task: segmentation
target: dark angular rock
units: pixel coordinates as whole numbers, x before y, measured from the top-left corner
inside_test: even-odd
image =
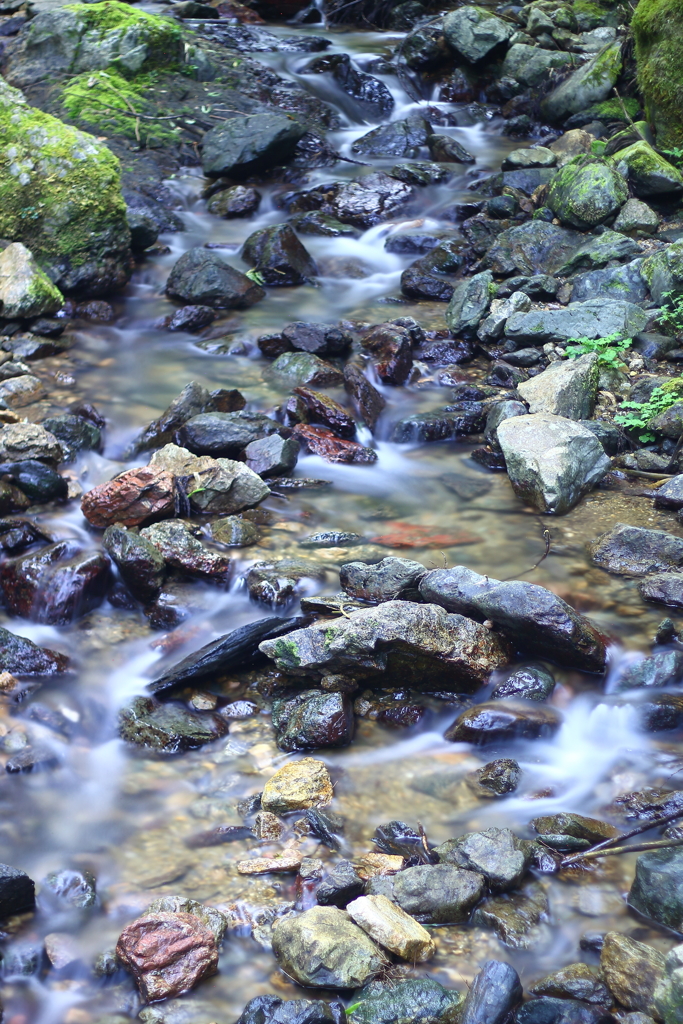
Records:
[[[422,865],[405,869],[392,876],[381,876],[371,879],[366,888],[366,895],[385,895],[417,920],[425,924],[452,924],[467,921],[473,908],[485,892],[485,881],[481,874],[471,870],[465,870],[450,864]]]
[[[54,469],[37,460],[24,460],[17,462],[0,464],[0,472],[34,503],[40,503],[56,500],[63,500],[67,498],[68,492],[68,485],[66,480]]]
[[[376,603],[400,598],[409,600],[418,597],[418,582],[427,571],[421,563],[397,557],[388,557],[375,564],[360,562],[345,563],[340,569],[340,583],[345,593],[356,599]]]
[[[655,503],[655,507],[662,508],[669,508],[677,510],[683,508],[683,474],[679,474],[664,482],[654,493]]]
[[[244,452],[247,466],[261,476],[267,477],[285,475],[291,472],[295,467],[298,459],[299,449],[298,443],[292,438],[283,438],[278,434],[272,434],[253,441],[246,445]]]
[[[340,693],[324,693],[317,690],[308,690],[274,700],[272,706],[272,718],[276,733],[276,740],[280,749],[288,751],[347,746],[352,740],[354,721],[352,704],[348,695]]]
[[[69,660],[65,655],[38,646],[28,639],[14,634],[0,626],[0,670],[19,676],[50,676],[63,673],[68,669]]]
[[[344,1024],[345,1016],[343,1004],[339,1001],[330,1003],[320,1000],[307,1000],[301,999],[284,1001],[275,995],[262,995],[254,998],[246,1005],[236,1024]]]
[[[181,256],[172,269],[166,285],[166,292],[172,298],[196,305],[203,305],[215,308],[248,308],[265,297],[265,291],[246,276],[231,266],[215,252],[196,246]]]
[[[574,963],[552,972],[529,987],[529,992],[535,996],[546,996],[565,999],[577,999],[590,1003],[594,1003],[609,1007],[611,1000],[611,996],[607,987],[588,966],[582,963]]]
[[[639,576],[662,571],[683,565],[683,539],[660,530],[651,530],[619,523],[610,530],[596,538],[588,544],[588,550],[593,563],[608,571],[622,575]]]
[[[527,886],[520,891],[487,898],[477,908],[473,916],[473,923],[481,927],[491,928],[504,945],[513,948],[528,948],[538,937],[538,925],[542,920],[547,919],[549,907],[547,895],[542,887],[538,883]]]
[[[444,735],[446,739],[455,742],[469,742],[479,745],[511,741],[518,738],[534,739],[553,735],[561,725],[561,718],[555,710],[549,707],[534,706],[525,702],[497,701],[491,703],[478,705],[461,713]]]
[[[519,765],[514,759],[502,758],[490,762],[468,774],[466,780],[469,786],[474,790],[477,795],[484,797],[501,797],[517,790],[522,773]]]
[[[427,140],[431,158],[438,162],[466,164],[471,164],[475,162],[475,157],[470,153],[456,140],[450,136],[435,134],[431,134]]]
[[[212,196],[208,203],[208,211],[213,214],[226,219],[251,216],[258,211],[262,196],[255,188],[249,186],[235,185],[220,191]]]
[[[683,679],[683,652],[677,650],[661,651],[641,661],[631,665],[619,676],[614,687],[615,693],[633,689],[663,687],[680,683]]]
[[[210,177],[220,177],[225,176],[237,179],[245,178],[256,172],[287,162],[294,154],[296,145],[306,132],[305,126],[286,114],[274,109],[247,115],[236,115],[208,131],[202,139],[202,166],[205,174]]]
[[[429,413],[419,413],[398,421],[395,426],[391,438],[394,443],[420,443],[447,440],[460,436],[476,433],[484,426],[485,411],[483,405],[477,402],[463,402],[456,406],[449,407]]]
[[[215,312],[211,307],[202,305],[186,305],[174,313],[165,325],[166,329],[174,332],[179,331],[186,331],[191,332],[200,330],[212,323],[216,316]]]
[[[263,414],[243,411],[229,413],[209,412],[194,416],[183,424],[177,432],[177,443],[196,454],[232,458],[240,455],[249,443],[277,433],[281,425]]]
[[[53,539],[41,530],[33,521],[18,517],[0,519],[0,546],[5,552],[16,553],[38,541],[45,541],[49,542]]]
[[[102,539],[103,548],[118,567],[121,577],[133,596],[144,602],[152,600],[156,597],[164,581],[166,574],[166,566],[161,554],[153,544],[135,531],[119,526],[107,527]]]
[[[390,175],[409,185],[426,186],[448,180],[451,176],[451,171],[442,165],[431,161],[416,161],[414,162],[402,162],[391,168]]]
[[[311,353],[321,356],[338,355],[344,353],[350,348],[353,339],[347,332],[331,324],[306,322],[294,322],[285,326],[282,331],[282,337],[292,349]]]
[[[405,383],[412,367],[412,340],[408,331],[404,328],[387,323],[373,328],[362,340],[363,349],[372,356],[379,377],[385,384],[401,385]]]
[[[247,402],[238,390],[211,392],[194,381],[190,381],[159,418],[151,422],[132,444],[130,450],[130,455],[153,448],[160,447],[172,440],[175,433],[185,422],[197,415],[208,411],[232,412],[241,411]]]
[[[553,692],[555,685],[555,681],[552,675],[544,669],[533,667],[523,668],[516,671],[494,689],[491,695],[491,699],[514,697],[540,701],[546,700]]]
[[[653,733],[680,729],[683,724],[683,697],[665,692],[642,702],[637,706],[637,713],[640,726],[645,732]]]
[[[316,899],[318,904],[326,906],[336,906],[342,908],[349,902],[364,892],[365,883],[356,872],[351,862],[347,860],[342,860],[333,866],[332,870],[324,878],[316,892]]]
[[[302,285],[317,275],[317,269],[314,261],[289,224],[281,224],[257,230],[246,240],[242,253],[242,259],[258,272],[267,285],[279,287]]]
[[[42,426],[56,437],[60,442],[64,451],[66,461],[72,461],[79,452],[91,450],[98,451],[101,447],[101,431],[99,427],[90,421],[80,416],[69,414],[51,417],[42,422]]]
[[[24,871],[5,864],[0,864],[0,919],[4,921],[15,915],[33,910],[35,906],[35,884]]]
[[[315,387],[332,387],[341,385],[343,381],[343,374],[337,367],[313,354],[306,352],[285,352],[276,359],[272,366],[272,373],[290,385],[309,385]]]
[[[432,133],[432,125],[416,111],[405,119],[381,125],[352,143],[351,150],[354,155],[385,158],[396,157],[418,157],[421,147],[426,146],[428,138]]]
[[[683,925],[683,847],[672,847],[667,849],[656,850],[643,853],[636,860],[635,878],[628,895],[628,903],[640,913],[675,931],[680,932]]]
[[[6,561],[0,568],[0,585],[8,612],[37,622],[64,624],[98,606],[104,598],[110,578],[110,563],[107,557],[97,552],[86,552],[74,541],[60,541],[39,551]]]
[[[377,78],[355,69],[348,54],[336,54],[314,60],[303,69],[305,74],[320,73],[330,73],[341,90],[352,99],[361,112],[366,116],[376,119],[389,113],[394,108],[394,99],[387,86]]]
[[[345,438],[353,438],[356,433],[356,425],[351,416],[335,401],[326,395],[306,387],[298,387],[294,389],[294,394],[301,398],[309,413],[309,422],[323,424],[339,436]]]
[[[525,1003],[516,1013],[514,1019],[515,1024],[614,1024],[615,1019],[607,1008],[575,1000],[542,997]]]
[[[518,974],[510,964],[491,960],[485,963],[469,989],[462,1012],[461,1024],[505,1024],[511,1012],[522,999],[522,987]]]
[[[359,365],[351,360],[344,366],[344,381],[345,387],[351,398],[356,411],[370,431],[374,433],[379,418],[386,405],[386,400],[367,378]]]
[[[160,704],[152,698],[138,697],[119,712],[119,735],[128,743],[164,754],[175,754],[186,750],[197,749],[225,735],[228,731],[228,722],[220,715],[194,713],[178,705]]]

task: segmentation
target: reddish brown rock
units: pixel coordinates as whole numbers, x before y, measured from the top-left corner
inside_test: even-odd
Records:
[[[81,507],[84,515],[91,525],[103,529],[111,525],[135,526],[154,519],[162,519],[174,514],[174,478],[170,472],[145,465],[123,473],[112,480],[97,486],[83,496]]]
[[[196,916],[186,913],[159,912],[142,916],[130,924],[120,935],[116,949],[117,957],[134,976],[144,999],[148,1002],[174,997],[193,988],[201,979],[217,972],[218,952],[215,936]]]
[[[298,387],[294,389],[294,394],[300,397],[303,401],[309,414],[309,418],[315,422],[323,424],[331,429],[337,435],[344,438],[354,438],[356,431],[355,422],[346,410],[333,399],[322,393],[306,387]]]
[[[370,331],[362,340],[363,349],[373,357],[379,378],[384,383],[395,385],[403,385],[408,378],[413,365],[412,346],[412,339],[407,329],[393,324],[381,324]]]
[[[301,441],[313,453],[332,463],[374,463],[377,459],[377,453],[372,449],[353,441],[342,439],[325,428],[300,424],[293,429],[293,435]]]
[[[110,580],[110,563],[106,555],[95,551],[84,551],[75,540],[63,540],[39,550],[7,561],[0,568],[0,588],[8,613],[42,623],[64,624],[99,606],[104,598]]]
[[[360,366],[351,360],[344,366],[344,380],[346,389],[350,396],[356,410],[368,428],[374,433],[379,418],[386,404],[386,400],[365,376]]]

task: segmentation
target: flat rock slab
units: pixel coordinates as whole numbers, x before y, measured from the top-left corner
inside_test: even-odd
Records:
[[[414,962],[423,962],[431,958],[436,950],[434,942],[425,928],[407,913],[384,896],[380,895],[360,897],[348,904],[346,909],[351,918],[377,943],[403,959]]]
[[[593,563],[610,572],[630,576],[643,576],[683,566],[683,538],[658,530],[651,530],[620,523],[605,533],[600,535],[588,544],[589,555]]]

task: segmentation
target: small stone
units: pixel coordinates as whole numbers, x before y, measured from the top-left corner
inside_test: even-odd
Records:
[[[461,1024],[504,1024],[509,1018],[511,1012],[522,999],[522,987],[518,974],[510,964],[492,960],[485,962],[481,970],[474,979],[468,991],[462,1013]]]
[[[505,796],[517,789],[522,773],[519,764],[512,759],[502,758],[488,763],[481,768],[467,774],[465,778],[468,784],[478,796],[485,798],[493,798]]]
[[[64,452],[56,437],[40,425],[31,423],[8,424],[0,429],[0,462],[18,462],[26,460],[37,460],[45,462],[51,465],[64,461]]]
[[[582,963],[574,963],[554,971],[529,987],[529,992],[536,996],[546,996],[569,999],[578,999],[591,1003],[606,1005],[610,1004],[611,997],[606,985],[596,977],[595,973],[586,965]]]
[[[298,850],[287,850],[270,858],[256,858],[237,862],[237,870],[239,874],[250,875],[257,875],[271,873],[297,873],[301,864],[303,854]]]
[[[285,830],[285,826],[277,816],[271,812],[265,811],[259,811],[256,815],[254,821],[254,831],[258,839],[273,841],[279,839]]]
[[[249,442],[244,451],[247,466],[257,474],[265,477],[287,475],[295,468],[299,453],[299,444],[292,438],[283,438],[278,433]]]
[[[445,739],[455,742],[469,742],[480,745],[503,742],[519,738],[534,739],[553,735],[561,726],[561,719],[557,711],[549,707],[534,707],[522,702],[507,700],[480,704],[461,713],[444,735]]]
[[[501,683],[496,686],[491,695],[491,699],[500,699],[514,697],[540,701],[546,700],[552,693],[555,687],[555,680],[551,673],[541,668],[532,667],[519,669],[509,676]]]
[[[490,828],[479,832],[469,833],[456,839],[448,840],[434,850],[440,863],[453,865],[470,871],[479,873],[485,877],[492,892],[501,892],[516,887],[529,867],[530,855],[522,842],[508,829]]]
[[[362,894],[365,885],[364,881],[356,871],[350,861],[342,860],[333,866],[332,870],[325,877],[316,892],[316,899],[319,905],[328,906],[345,907],[349,902]]]
[[[84,515],[91,525],[101,529],[116,524],[129,527],[139,525],[151,518],[173,515],[174,506],[174,482],[171,474],[163,470],[143,466],[123,473],[108,482],[98,485],[84,495],[81,506]]]
[[[362,896],[347,905],[346,909],[351,918],[377,943],[403,959],[413,962],[424,962],[434,955],[436,947],[428,932],[416,921],[384,896]]]
[[[461,923],[467,921],[473,908],[484,894],[486,886],[482,873],[447,864],[430,865],[410,867],[391,874],[375,875],[371,877],[366,888],[366,895],[381,895],[391,900],[418,921],[430,925]],[[359,867],[359,874],[364,874]]]
[[[255,524],[238,516],[228,516],[213,522],[210,527],[211,537],[214,541],[228,546],[243,547],[255,544],[260,540],[260,531]]]
[[[122,738],[132,744],[164,754],[174,754],[184,750],[196,749],[225,735],[228,730],[228,722],[218,714],[199,714],[172,704],[160,704],[151,698],[142,696],[136,698],[119,712],[119,732]]]
[[[272,373],[281,378],[291,385],[307,385],[315,387],[334,387],[343,384],[343,374],[337,367],[308,352],[285,352],[276,359],[271,367]]]
[[[563,834],[586,840],[595,845],[607,839],[612,839],[619,835],[618,829],[614,826],[602,821],[571,812],[538,817],[532,820],[530,824],[538,834]]]
[[[333,791],[328,771],[323,762],[309,758],[303,759],[286,764],[269,779],[264,788],[261,801],[263,809],[275,813],[284,813],[293,810],[327,806],[333,798]]]
[[[368,880],[375,877],[392,875],[401,871],[405,864],[405,860],[402,856],[378,853],[370,853],[362,856],[355,861],[355,867],[357,872],[361,879]]]
[[[512,948],[528,948],[536,936],[538,923],[547,917],[549,908],[547,896],[542,886],[537,883],[528,886],[520,892],[511,893],[487,898],[476,909],[473,916],[473,924],[493,929],[503,943]]]
[[[52,966],[57,970],[62,970],[81,960],[81,951],[73,936],[67,933],[59,932],[51,932],[44,937],[45,952]]]
[[[653,997],[656,986],[664,974],[665,958],[659,951],[650,946],[617,932],[607,932],[600,956],[600,966],[603,977],[610,991],[617,1002],[628,1010],[639,1011],[650,1014],[656,1014]]]
[[[218,952],[215,935],[192,914],[159,912],[142,916],[126,927],[119,938],[116,949],[116,956],[133,974],[144,999],[150,1002],[175,996],[192,988],[204,977],[216,973],[218,965]]]

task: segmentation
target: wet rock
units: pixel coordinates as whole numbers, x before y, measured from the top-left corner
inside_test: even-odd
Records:
[[[187,331],[191,332],[200,330],[212,323],[216,315],[215,311],[210,306],[196,305],[186,305],[177,311],[165,324],[166,328],[171,331]]]
[[[644,916],[652,919],[676,931],[680,931],[683,924],[683,847],[672,847],[667,849],[651,851],[641,854],[636,861],[635,878],[628,896],[628,903]]]
[[[512,45],[507,52],[501,71],[504,76],[511,77],[521,84],[526,86],[537,87],[549,79],[552,71],[559,68],[566,68],[576,62],[576,57],[572,54],[556,50],[549,50],[519,42]]]
[[[377,563],[351,562],[343,564],[340,569],[340,583],[345,593],[356,599],[378,603],[399,598],[413,600],[418,597],[418,582],[427,571],[421,563],[406,559],[388,556]]]
[[[561,726],[561,719],[556,711],[549,707],[535,707],[524,702],[497,701],[482,704],[461,713],[444,735],[446,739],[455,742],[468,742],[478,745],[506,742],[519,738],[534,739],[553,735]]]
[[[659,508],[671,508],[677,510],[683,507],[683,474],[678,474],[667,481],[654,491],[655,506]]]
[[[485,962],[481,970],[474,979],[469,989],[462,1012],[461,1024],[504,1024],[509,1018],[510,1013],[522,999],[522,988],[518,974],[510,964],[492,960]]]
[[[524,843],[516,838],[509,829],[492,828],[479,832],[473,832],[455,839],[449,840],[434,849],[441,864],[448,864],[483,875],[491,892],[502,892],[515,887],[521,880],[528,869],[530,861],[530,855]]]
[[[414,189],[381,171],[377,171],[353,181],[337,185],[333,188],[309,197],[308,202],[319,202],[322,212],[333,216],[343,222],[358,228],[370,227],[392,217],[414,197]]]
[[[221,942],[227,928],[227,918],[221,911],[191,899],[180,896],[164,896],[152,902],[146,910],[146,914],[167,913],[177,913],[188,914],[198,919],[213,934],[217,944]]]
[[[474,163],[476,158],[455,139],[449,136],[437,134],[431,134],[428,138],[427,142],[432,160],[439,162],[449,163],[470,164]]]
[[[441,441],[478,432],[484,425],[485,406],[477,402],[463,402],[463,403],[430,413],[419,413],[398,421],[395,425],[390,439],[396,443],[419,443]]]
[[[683,575],[675,571],[670,573],[659,573],[648,576],[639,583],[638,590],[644,600],[660,603],[676,608],[683,607]]]
[[[641,198],[645,198],[668,194],[675,194],[683,191],[683,177],[680,171],[670,163],[644,140],[639,140],[632,145],[622,149],[612,157],[612,161],[618,172],[626,177],[635,195]]]
[[[353,142],[351,148],[352,154],[364,157],[417,157],[432,131],[432,125],[417,112],[404,119],[381,125]]]
[[[374,608],[353,612],[341,621],[315,625],[289,634],[285,641],[267,641],[259,647],[281,669],[297,675],[323,675],[358,670],[369,676],[400,672],[405,685],[412,680],[424,681],[426,674],[432,684],[478,687],[492,670],[506,663],[507,648],[494,634],[461,616],[451,616],[435,605],[420,605],[405,601],[391,601]]]
[[[24,871],[5,864],[0,864],[0,920],[4,921],[15,915],[33,910],[35,906],[35,884]]]
[[[678,683],[683,679],[683,652],[677,650],[661,651],[627,667],[625,671],[618,678],[614,687],[614,692],[621,692],[632,689],[661,687]]]
[[[152,448],[157,448],[171,441],[176,431],[192,417],[209,411],[234,412],[244,408],[246,401],[239,391],[219,391],[212,393],[194,381],[190,381],[159,418],[151,422],[131,445],[130,453],[134,454]]]
[[[533,667],[523,668],[516,671],[494,689],[491,695],[491,699],[501,699],[511,697],[540,701],[546,700],[552,693],[555,687],[555,681],[551,673],[541,668]]]
[[[621,575],[639,576],[659,572],[683,565],[683,539],[659,530],[651,530],[620,523],[605,533],[600,535],[588,544],[589,555],[593,563],[608,571]]]
[[[64,624],[98,606],[104,598],[109,581],[110,564],[108,558],[100,553],[83,551],[76,541],[60,541],[39,551],[8,560],[0,568],[0,583],[6,608],[11,614],[50,624]]]
[[[246,178],[255,173],[286,162],[294,153],[296,145],[306,132],[305,126],[283,112],[269,110],[246,115],[234,115],[228,120],[210,129],[202,138],[202,168],[208,177]]]
[[[19,423],[3,426],[0,430],[0,462],[17,462],[27,460],[37,460],[45,462],[51,465],[58,464],[64,460],[63,450],[56,437],[40,425],[31,423]]]
[[[38,646],[28,639],[14,634],[8,630],[0,627],[0,671],[19,676],[50,676],[63,673],[68,669],[69,660],[65,655]]]
[[[564,999],[577,999],[586,1002],[610,1006],[611,996],[606,986],[588,966],[582,963],[574,963],[552,972],[529,987],[530,994],[537,996],[546,996]]]
[[[620,300],[606,300],[598,298],[570,304],[563,309],[537,310],[526,313],[513,313],[506,322],[505,335],[519,345],[526,343],[538,345],[554,342],[565,342],[572,338],[584,337],[595,338],[618,334],[622,337],[630,337],[645,329],[648,314],[632,303]]]
[[[298,459],[299,449],[298,443],[292,438],[285,439],[277,433],[255,440],[246,445],[244,452],[247,467],[262,477],[276,476],[289,474],[295,467]]]
[[[150,1002],[178,995],[192,988],[205,977],[217,972],[218,952],[214,934],[192,914],[159,912],[142,916],[126,927],[119,937],[116,949],[117,957],[133,975],[145,1000]]]
[[[426,186],[448,180],[451,175],[450,171],[441,165],[432,161],[416,161],[412,162],[403,162],[391,167],[390,175],[409,185]]]
[[[331,431],[324,428],[303,424],[299,424],[294,428],[293,435],[296,439],[304,443],[308,450],[330,463],[346,463],[367,464],[377,462],[377,452],[373,449],[362,445],[356,442],[340,438]]]
[[[94,906],[97,901],[96,882],[94,877],[91,873],[66,869],[49,873],[41,884],[41,899],[46,899],[55,906],[64,905],[78,909],[87,909]]]
[[[309,690],[273,700],[272,717],[278,746],[283,750],[288,751],[347,746],[352,740],[354,723],[352,703],[348,695],[341,693],[322,693],[318,690]]]
[[[226,584],[232,572],[232,563],[228,556],[211,550],[195,537],[185,523],[177,520],[172,520],[150,526],[141,531],[140,537],[149,542],[161,555],[166,565],[180,570],[187,575],[215,583]]]
[[[255,996],[245,1007],[236,1024],[344,1024],[344,1008],[341,1002],[328,1003],[321,1000],[289,1000],[285,1001],[274,995]]]
[[[602,975],[614,999],[628,1010],[639,1011],[650,1014],[656,1013],[654,1002],[654,991],[664,972],[665,957],[659,951],[650,946],[632,939],[620,933],[612,931],[606,934],[600,956],[600,966]]]
[[[265,297],[264,289],[227,263],[218,253],[198,246],[187,251],[173,266],[166,285],[166,293],[172,298],[197,305],[203,305],[213,308],[248,308]]]
[[[384,383],[396,385],[405,384],[412,368],[412,340],[410,334],[405,328],[387,323],[376,327],[363,337],[362,344],[364,350],[372,356],[380,380]]]
[[[263,414],[243,411],[226,413],[216,412],[202,413],[186,421],[176,433],[178,443],[193,453],[200,455],[224,456],[229,458],[239,456],[250,442],[275,434],[279,431],[281,425]]]
[[[235,513],[254,506],[269,494],[269,488],[262,479],[243,463],[223,458],[215,459],[209,456],[195,456],[187,449],[174,445],[167,445],[152,456],[149,467],[174,474],[176,491],[181,490],[191,510],[205,514],[214,513]]]
[[[60,760],[53,749],[45,745],[35,743],[25,746],[15,754],[6,762],[5,771],[9,774],[16,774],[20,772],[29,772],[39,769],[51,769],[59,766]]]
[[[400,1021],[430,1021],[436,1024],[447,1024],[454,1021],[462,1004],[462,995],[458,992],[444,987],[430,978],[407,978],[390,983],[374,982],[364,988],[359,1001],[354,1004],[353,1015],[358,1024],[396,1024]]]
[[[339,355],[347,351],[352,343],[352,336],[340,328],[330,324],[298,321],[288,324],[282,329],[282,338],[295,350],[312,353],[319,356]]]
[[[517,495],[544,512],[560,514],[569,510],[604,477],[612,466],[600,443],[593,433],[572,420],[545,413],[538,414],[508,419],[498,427],[498,440],[504,456],[511,483]]]
[[[539,220],[533,220],[524,224],[507,229],[499,235],[485,256],[485,265],[489,267],[497,274],[506,275],[515,273],[525,275],[556,274],[573,255],[583,241],[583,237],[576,232]]]
[[[276,359],[272,365],[272,372],[291,385],[319,387],[332,387],[341,385],[344,379],[341,370],[312,353],[304,352],[285,352]]]
[[[68,485],[66,480],[51,467],[37,460],[23,460],[19,462],[0,464],[0,471],[9,482],[17,487],[34,503],[42,503],[54,500],[66,500],[68,493]]]
[[[98,485],[84,495],[81,504],[82,513],[91,525],[103,529],[114,524],[131,527],[139,525],[149,520],[172,515],[174,510],[174,482],[172,474],[163,470],[145,466],[122,473],[108,482]]]
[[[528,404],[530,413],[545,413],[574,420],[589,419],[593,412],[597,390],[599,373],[597,353],[588,353],[578,358],[554,363],[541,373],[527,381],[518,385],[518,391],[524,401]]]
[[[255,188],[249,186],[235,185],[221,191],[212,196],[208,203],[208,212],[226,219],[241,217],[249,217],[258,211],[262,196]]]
[[[507,42],[515,30],[511,24],[482,9],[467,6],[447,15],[444,20],[443,30],[448,44],[459,54],[467,60],[473,63],[485,57],[496,47]]]
[[[356,872],[350,861],[342,860],[333,866],[331,871],[325,877],[316,892],[316,898],[319,905],[328,906],[345,907],[347,903],[363,893],[365,887],[365,883]]]
[[[608,98],[621,70],[621,42],[616,42],[607,46],[555,88],[545,99],[542,104],[542,112],[552,123],[583,110],[595,103],[599,103]]]
[[[531,825],[539,835],[552,834],[561,834],[588,841],[591,845],[599,843],[607,839],[614,839],[619,833],[614,826],[602,821],[573,813],[562,812],[557,814],[537,817],[531,821]]]
[[[365,888],[368,895],[382,895],[395,902],[407,913],[424,924],[451,924],[466,921],[475,905],[481,898],[485,890],[485,883],[482,875],[472,870],[465,870],[449,864],[421,865],[405,869],[394,875],[372,879]]]
[[[628,197],[628,188],[624,177],[602,158],[588,155],[576,158],[559,170],[551,184],[546,203],[562,222],[583,229],[591,228],[605,220],[625,203]]]
[[[495,798],[504,796],[517,789],[522,774],[520,766],[516,761],[506,758],[501,758],[488,763],[481,768],[468,773],[465,778],[468,785],[479,798]]]
[[[279,919],[273,926],[273,951],[282,970],[300,984],[310,987],[344,989],[360,987],[384,967],[385,958],[380,949],[360,928],[351,921],[345,912],[333,907],[315,907],[298,916]]]
[[[40,267],[29,250],[20,242],[12,242],[0,254],[0,306],[4,320],[23,319],[54,313],[64,305],[63,296]]]
[[[242,259],[259,273],[265,284],[278,287],[302,285],[317,275],[317,269],[314,261],[289,224],[280,224],[260,229],[247,238],[242,253]]]
[[[683,965],[681,955],[683,951],[680,946],[675,946],[666,956],[663,976],[659,981],[655,989],[653,1001],[655,1013],[658,1019],[662,1019],[669,1024],[679,1024],[681,1017],[681,1003],[680,992],[683,975],[681,969]],[[642,1022],[633,1021],[633,1024],[648,1024],[652,1018],[643,1016]],[[628,1024],[632,1024],[629,1018]]]
[[[262,809],[279,815],[294,810],[328,806],[333,797],[333,791],[328,771],[323,762],[308,757],[297,761],[289,762],[275,772],[265,785],[261,799]]]
[[[537,883],[528,886],[520,892],[491,897],[484,900],[477,908],[473,916],[473,924],[492,929],[504,944],[512,948],[528,948],[534,941],[538,934],[537,924],[548,917],[548,899],[543,887]]]
[[[0,547],[5,551],[13,554],[23,550],[35,542],[40,541],[51,541],[52,537],[40,529],[32,520],[15,517],[0,519]]]
[[[55,436],[62,446],[66,461],[72,461],[80,451],[100,450],[101,444],[101,429],[90,421],[80,416],[68,414],[52,417],[43,421],[43,427]]]
[[[194,713],[178,705],[160,704],[152,698],[138,697],[119,712],[119,734],[127,743],[163,754],[174,754],[188,750],[197,749],[225,735],[228,730],[228,722],[219,715]]]
[[[637,716],[640,727],[644,732],[653,733],[680,729],[683,722],[683,697],[677,694],[665,693],[657,694],[646,700],[640,702],[637,706]]]
[[[120,526],[109,526],[102,537],[102,546],[119,570],[121,577],[133,596],[144,602],[154,599],[162,585],[166,575],[165,563],[161,553],[150,541],[136,532]]]
[[[590,622],[549,590],[526,581],[498,582],[461,566],[450,570],[433,570],[420,582],[420,592],[423,599],[482,622],[488,620],[514,644],[532,654],[591,672],[601,672],[605,667],[606,651],[604,638]]]
[[[515,1024],[613,1024],[615,1019],[606,1008],[582,1002],[578,1000],[558,999],[547,997],[541,997],[525,1003],[516,1013],[514,1019]]]
[[[434,955],[436,947],[428,932],[413,918],[383,895],[360,896],[346,906],[346,910],[353,921],[378,944],[403,959],[413,962],[424,962]]]
[[[351,416],[335,401],[327,395],[305,387],[296,387],[294,392],[303,402],[308,412],[310,421],[314,423],[323,424],[339,436],[345,438],[351,438],[355,436],[356,426]]]
[[[641,260],[633,260],[631,263],[621,266],[597,270],[575,277],[572,292],[572,302],[584,302],[599,297],[607,299],[622,299],[632,303],[640,303],[644,301],[648,291],[647,286],[640,272]]]
[[[287,604],[298,591],[300,582],[305,579],[324,579],[324,569],[312,562],[294,559],[282,559],[277,561],[255,563],[246,571],[245,578],[246,586],[250,596],[253,600],[265,603],[274,607]]]
[[[357,231],[351,226],[343,223],[334,217],[324,214],[317,210],[297,214],[291,218],[291,223],[299,234],[309,234],[335,238],[345,236],[354,237]]]
[[[484,271],[469,278],[464,279],[455,285],[453,294],[446,312],[446,320],[452,334],[456,337],[464,332],[474,332],[487,313],[491,302],[491,288],[493,281],[490,271]]]
[[[305,74],[320,73],[331,73],[335,82],[344,93],[352,98],[355,104],[365,116],[374,120],[379,120],[394,108],[394,99],[387,86],[378,79],[354,68],[348,54],[336,54],[314,60],[303,69]]]
[[[363,542],[363,537],[358,534],[341,531],[324,531],[319,533],[311,535],[304,540],[300,541],[300,546],[304,548],[334,548],[346,546],[356,546]]]

